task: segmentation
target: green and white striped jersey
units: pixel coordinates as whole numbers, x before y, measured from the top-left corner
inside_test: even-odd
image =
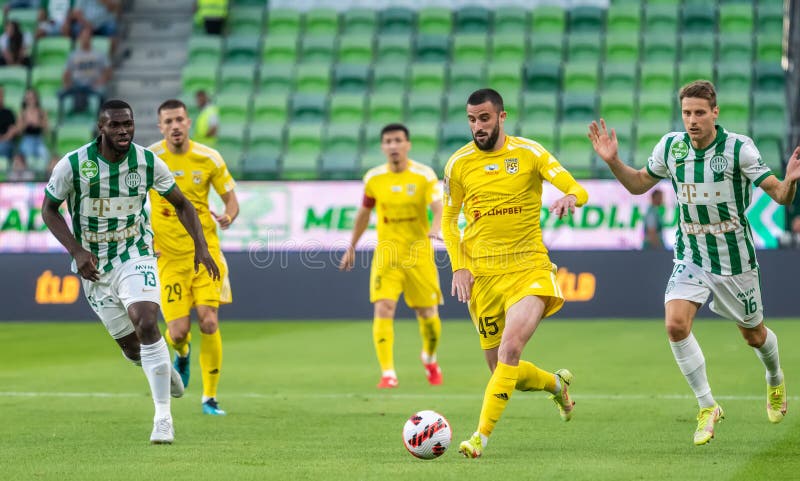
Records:
[[[751,201],[752,185],[757,186],[772,173],[761,159],[759,152],[749,137],[725,131],[721,126],[717,126],[717,136],[706,149],[694,149],[686,132],[672,132],[665,135],[655,147],[648,161],[647,172],[655,178],[669,178],[675,191],[680,210],[680,224],[676,234],[675,259],[689,261],[712,273],[724,275],[735,275],[751,270],[757,266],[753,237],[745,212]]]
[[[56,165],[45,190],[46,195],[56,202],[67,201],[72,221],[73,234],[83,247],[93,253],[99,259],[98,270],[106,273],[130,259],[151,255],[153,235],[150,228],[148,215],[144,208],[148,191],[152,188],[162,195],[168,194],[176,184],[173,176],[164,161],[142,146],[132,143],[126,158],[116,163],[103,159],[98,150],[99,138],[62,157]]]

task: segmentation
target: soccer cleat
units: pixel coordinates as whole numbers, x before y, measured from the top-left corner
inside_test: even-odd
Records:
[[[172,444],[174,440],[174,431],[171,416],[166,416],[155,420],[150,439],[151,444]]]
[[[226,415],[225,411],[219,408],[219,406],[215,398],[210,398],[202,404],[202,410],[203,414],[222,416]]]
[[[427,379],[430,385],[442,385],[442,375],[441,370],[437,362],[433,362],[428,364],[424,364]]]
[[[561,380],[561,389],[558,393],[550,395],[550,398],[556,405],[558,407],[561,419],[566,422],[571,419],[575,403],[569,397],[568,389],[574,377],[570,371],[566,369],[560,369],[554,373]]]
[[[170,369],[170,390],[171,396],[175,398],[179,398],[183,396],[185,390],[183,382],[181,377],[177,370],[173,366]]]
[[[470,439],[461,442],[459,446],[459,453],[468,458],[479,458],[482,454],[483,447],[481,439],[480,434],[476,432]]]
[[[694,434],[694,444],[699,446],[708,443],[714,436],[714,432],[715,424],[724,418],[724,412],[719,404],[715,404],[714,406],[707,408],[702,408],[698,414],[697,417],[698,424]]]
[[[768,386],[767,395],[768,393],[766,408],[769,421],[773,423],[780,423],[783,419],[787,411],[787,398],[785,384],[785,380],[777,386]]]
[[[396,388],[398,385],[398,379],[393,376],[382,376],[380,381],[377,385],[377,389],[385,389]]]
[[[191,348],[189,344],[189,349],[186,357],[181,357],[176,353],[173,365],[175,369],[179,374],[183,384],[184,388],[188,387],[190,376],[190,362]]]

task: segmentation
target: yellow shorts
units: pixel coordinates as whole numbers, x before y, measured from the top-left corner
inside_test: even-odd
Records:
[[[555,274],[557,266],[553,265],[553,270],[543,269],[527,270],[492,276],[477,276],[472,289],[472,294],[469,304],[469,311],[473,322],[479,334],[481,347],[485,350],[495,348],[500,344],[505,324],[505,314],[510,307],[525,297],[531,295],[540,297],[546,303],[543,318],[553,315],[563,306],[564,300],[563,295],[557,283]]]
[[[166,322],[176,319],[189,316],[191,308],[200,305],[215,307],[232,302],[232,297],[228,275],[228,269],[224,256],[220,253],[214,257],[220,271],[220,280],[216,281],[212,279],[204,266],[200,264],[198,273],[194,273],[193,257],[172,258],[164,255],[158,256],[158,268],[161,285],[161,309]]]
[[[399,263],[393,263],[389,265],[382,265],[374,260],[371,267],[370,284],[370,302],[374,303],[379,300],[385,299],[397,301],[402,291],[406,304],[412,308],[432,307],[443,303],[443,297],[440,287],[438,272],[432,255],[418,258],[410,265],[403,265]]]

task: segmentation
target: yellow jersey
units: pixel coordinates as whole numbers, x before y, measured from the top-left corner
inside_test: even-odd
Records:
[[[216,223],[209,211],[208,202],[209,192],[211,185],[219,195],[232,191],[236,185],[219,151],[190,140],[189,150],[184,154],[173,154],[168,149],[164,140],[147,147],[165,161],[174,176],[177,184],[188,200],[194,205],[202,226],[209,250],[212,254],[220,250]],[[150,191],[152,226],[154,237],[155,250],[166,256],[194,256],[194,245],[190,236],[178,219],[174,207],[165,199]]]
[[[442,200],[442,190],[435,172],[429,167],[409,159],[407,168],[403,172],[393,173],[387,164],[370,169],[364,177],[365,190],[363,205],[370,208],[376,207],[378,241],[380,249],[376,249],[376,256],[380,255],[385,248],[405,259],[415,249],[430,249],[431,244],[428,236],[430,225],[427,214],[429,205],[433,202]]]
[[[525,138],[507,135],[502,148],[495,152],[483,152],[472,141],[454,153],[446,164],[444,182],[443,234],[453,270],[468,268],[474,276],[488,276],[527,269],[550,268],[551,264],[541,235],[540,214],[542,206],[542,184],[545,179],[566,194],[575,194],[578,207],[588,201],[588,194],[546,149],[536,142]],[[458,229],[458,217],[462,207],[467,223],[462,235]]]

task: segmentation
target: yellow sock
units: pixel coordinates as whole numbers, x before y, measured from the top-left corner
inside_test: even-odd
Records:
[[[519,364],[519,374],[516,385],[516,389],[522,391],[543,391],[554,392],[556,388],[555,374],[541,369],[527,361],[521,360]]]
[[[208,397],[216,397],[222,361],[222,345],[220,332],[218,330],[212,334],[201,333],[201,341],[199,360],[201,370],[203,386],[203,396]]]
[[[167,343],[178,355],[182,357],[186,357],[189,353],[189,344],[191,341],[191,332],[187,333],[185,340],[177,344],[171,337],[169,333],[169,329],[167,329],[164,334],[164,337]]]
[[[417,317],[419,325],[420,334],[422,341],[422,350],[427,359],[423,358],[423,362],[427,364],[436,361],[436,353],[441,334],[441,321],[438,315],[435,315],[429,318]]]
[[[381,318],[375,317],[373,323],[373,341],[379,363],[382,371],[394,370],[393,347],[394,337],[393,324],[393,320],[389,318]]]
[[[514,390],[517,380],[519,372],[519,367],[507,365],[498,361],[495,371],[490,379],[485,392],[478,428],[479,433],[489,437],[502,414]]]

